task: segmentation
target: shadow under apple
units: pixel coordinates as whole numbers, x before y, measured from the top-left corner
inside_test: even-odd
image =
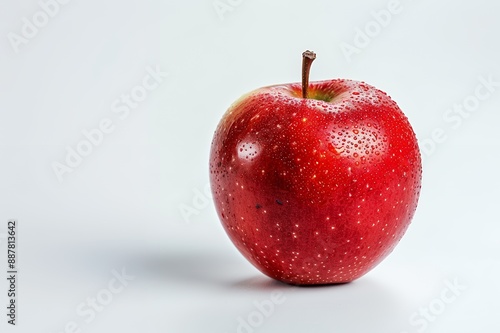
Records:
[[[242,280],[230,286],[230,289],[240,289],[263,295],[254,297],[260,300],[264,294],[269,295],[269,291],[282,291],[285,300],[281,305],[276,305],[276,310],[258,332],[275,332],[279,331],[298,332],[302,331],[321,332],[392,332],[399,333],[403,329],[408,327],[408,317],[412,310],[410,300],[391,289],[391,284],[369,274],[350,283],[329,285],[297,286],[288,285],[271,279],[264,276],[260,276]]]
[[[262,313],[263,322],[258,328],[258,332],[290,332],[309,331],[317,333],[326,332],[392,332],[399,333],[408,326],[408,316],[417,309],[413,309],[411,303],[404,294],[397,294],[390,284],[396,277],[385,280],[383,275],[372,272],[354,282],[334,285],[300,286],[289,285],[272,279],[258,272],[236,253],[216,252],[194,250],[187,252],[145,252],[124,253],[100,257],[100,263],[107,267],[112,262],[122,264],[138,278],[135,282],[147,291],[148,301],[154,295],[167,305],[156,313],[151,313],[148,320],[163,330],[183,327],[183,332],[236,332],[242,320],[246,321],[259,310],[257,305],[270,300],[274,292],[279,294],[283,302],[274,305],[272,314],[268,316]]]
[[[297,331],[326,332],[399,332],[408,326],[408,316],[414,311],[405,295],[398,294],[391,287],[390,281],[383,281],[380,276],[369,274],[351,283],[332,285],[304,286],[293,286],[274,280],[255,271],[237,256],[220,256],[208,253],[172,254],[142,260],[143,272],[155,279],[164,279],[165,283],[173,283],[182,288],[193,288],[200,291],[192,299],[178,315],[170,318],[171,327],[183,327],[185,332],[196,332],[202,329],[209,331],[236,332],[242,320],[246,321],[259,310],[257,305],[270,300],[272,293],[278,292],[284,300],[282,304],[275,304],[273,312],[269,317],[262,315],[265,320],[258,328],[258,332],[293,332]],[[191,322],[188,317],[198,318]],[[169,327],[166,322],[162,327]],[[240,327],[241,333],[246,331]]]

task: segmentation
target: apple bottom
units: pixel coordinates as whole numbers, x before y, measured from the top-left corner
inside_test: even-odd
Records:
[[[394,216],[403,216],[407,213],[404,207],[382,214],[377,201],[372,205],[366,204],[363,210],[350,208],[352,205],[359,206],[357,202],[344,203],[346,209],[333,205],[324,205],[320,208],[313,204],[305,204],[299,200],[288,199],[283,194],[271,196],[266,200],[261,197],[251,196],[244,201],[237,198],[226,201],[221,219],[227,233],[240,252],[258,269],[267,276],[286,283],[298,285],[348,283],[360,277],[369,271],[381,261],[392,251],[407,229],[408,224],[389,222],[403,220]]]

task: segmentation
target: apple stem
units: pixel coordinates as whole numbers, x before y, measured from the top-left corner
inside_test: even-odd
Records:
[[[302,63],[302,97],[304,98],[308,98],[309,79],[309,75],[312,62],[313,62],[316,57],[316,55],[313,51],[306,50],[306,51],[302,53],[303,60]]]

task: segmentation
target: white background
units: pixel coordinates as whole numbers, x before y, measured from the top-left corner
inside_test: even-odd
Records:
[[[6,324],[7,282],[0,272],[0,331],[50,333],[69,332],[237,332],[240,319],[256,324],[239,332],[447,332],[498,331],[500,257],[498,203],[499,196],[500,48],[498,40],[500,3],[489,0],[461,1],[400,0],[399,10],[383,28],[370,12],[388,8],[389,1],[307,1],[221,0],[232,9],[219,15],[212,0],[180,1],[70,1],[35,34],[16,49],[9,40],[10,32],[22,36],[23,16],[32,21],[41,8],[36,0],[2,1],[0,16],[0,209],[1,270],[6,272],[5,235],[8,218],[19,222],[18,326]],[[227,238],[208,199],[202,195],[208,182],[208,155],[212,134],[222,114],[239,95],[264,85],[299,81],[301,52],[312,48],[318,55],[311,72],[312,81],[340,77],[366,81],[389,93],[409,118],[422,145],[437,132],[442,140],[425,149],[422,197],[411,227],[395,251],[378,267],[354,283],[340,286],[299,288],[282,285],[262,275],[239,254]],[[54,162],[65,163],[68,146],[74,148],[85,139],[81,131],[95,129],[103,119],[110,119],[114,127],[79,165],[59,181],[52,167]],[[169,73],[125,119],[113,112],[112,104],[141,85],[150,68]],[[104,297],[114,271],[124,271],[133,279],[91,319],[75,312],[91,298]],[[481,78],[497,82],[491,94],[458,120],[443,119],[455,104],[472,103]],[[268,317],[257,313],[255,302],[269,304],[273,292],[283,293]],[[354,37],[364,28],[373,29],[366,46]],[[347,57],[341,49],[342,42],[357,46],[359,52]],[[450,283],[462,286],[452,294]],[[428,320],[420,314],[430,307]],[[180,214],[190,206],[191,216]],[[454,298],[446,304],[442,295]]]

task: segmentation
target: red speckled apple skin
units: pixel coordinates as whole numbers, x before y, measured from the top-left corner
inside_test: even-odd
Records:
[[[349,282],[362,276],[374,267],[392,251],[407,229],[415,212],[421,187],[421,160],[416,137],[407,119],[395,102],[383,92],[365,83],[349,80],[332,80],[310,83],[308,99],[301,98],[301,84],[291,84],[261,88],[242,97],[228,109],[215,131],[210,154],[210,181],[216,209],[223,226],[235,246],[254,266],[270,277],[291,284],[328,284]]]

